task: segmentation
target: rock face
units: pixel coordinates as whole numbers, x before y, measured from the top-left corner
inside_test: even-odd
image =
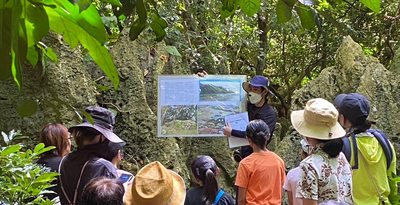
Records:
[[[376,58],[370,56],[366,56],[359,45],[352,40],[351,37],[345,37],[342,44],[338,49],[336,55],[336,64],[335,66],[324,69],[318,77],[302,88],[296,91],[293,97],[292,110],[302,109],[307,101],[312,98],[322,97],[332,102],[336,95],[343,93],[359,92],[367,96],[371,103],[371,111],[369,119],[376,122],[378,128],[384,130],[387,135],[395,144],[396,150],[399,144],[400,130],[400,126],[398,126],[400,122],[400,77],[399,73],[391,72],[378,62]],[[290,152],[290,150],[299,150],[299,140],[302,137],[290,132],[279,145],[277,152],[284,158],[289,168],[293,168],[299,160],[294,160],[299,155],[294,152]]]
[[[45,39],[45,43],[52,46],[58,54],[59,59],[61,59],[58,63],[46,62],[45,68],[37,68],[25,67],[23,71],[23,78],[22,87],[20,92],[14,82],[10,80],[6,81],[0,81],[0,131],[8,131],[12,129],[19,129],[36,141],[37,134],[45,124],[52,122],[61,122],[70,125],[78,122],[79,120],[72,107],[80,109],[86,106],[96,104],[96,95],[98,94],[94,82],[90,77],[82,52],[78,49],[71,50],[60,40],[55,36],[52,35]],[[38,112],[32,116],[23,118],[18,115],[15,108],[18,103],[26,99],[36,100],[39,105]]]
[[[394,58],[390,67],[390,70],[395,73],[400,74],[400,48],[398,48],[395,54]]]

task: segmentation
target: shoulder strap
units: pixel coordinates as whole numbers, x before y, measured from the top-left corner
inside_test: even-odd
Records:
[[[67,194],[64,188],[61,176],[59,178],[60,185],[63,193],[66,199],[70,205],[75,205],[76,203],[77,198],[77,194],[81,179],[84,171],[86,167],[89,162],[90,161],[86,161],[82,168],[81,169],[77,184],[76,183],[76,187],[74,191],[74,195],[72,201],[71,200]],[[61,161],[59,167],[59,171],[58,169],[60,176],[61,174],[61,166],[63,161],[65,157],[63,157]]]
[[[390,143],[386,136],[385,135],[381,130],[374,129],[370,129],[366,131],[370,133],[377,139],[383,150],[386,158],[387,165],[387,169],[389,169],[391,163],[393,158],[393,152],[391,148]]]
[[[358,148],[355,135],[354,132],[350,132],[349,134],[342,138],[343,143],[343,147],[342,151],[344,154],[346,158],[349,163],[351,162],[352,153],[353,151],[354,159],[354,164],[352,167],[352,169],[358,169]],[[350,143],[349,137],[353,138],[352,139],[352,143]]]
[[[343,143],[343,147],[342,151],[346,158],[349,163],[351,160],[351,146],[350,141],[348,136],[346,136],[342,138]]]
[[[220,200],[224,194],[224,191],[221,189],[220,189],[212,205],[217,205]]]

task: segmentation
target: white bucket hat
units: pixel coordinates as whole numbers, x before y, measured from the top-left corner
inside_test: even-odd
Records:
[[[324,99],[320,98],[315,98],[317,99],[312,99],[307,102],[304,110],[293,111],[291,114],[291,121],[293,126],[301,135],[312,138],[323,140],[330,140],[340,138],[344,136],[346,132],[344,130],[338,122],[338,112],[332,103]]]

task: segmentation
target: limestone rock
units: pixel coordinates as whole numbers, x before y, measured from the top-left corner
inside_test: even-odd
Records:
[[[391,71],[395,73],[400,74],[400,47],[399,47],[396,52],[390,68]]]
[[[86,106],[96,104],[96,88],[86,68],[82,53],[79,49],[70,49],[55,35],[49,35],[44,41],[46,44],[51,46],[57,54],[59,61],[56,63],[46,61],[45,68],[34,68],[27,66],[23,69],[23,78],[22,87],[20,91],[12,80],[0,81],[0,130],[8,132],[12,129],[20,129],[34,140],[37,138],[37,134],[43,126],[50,122],[60,122],[69,125],[76,123],[79,119],[75,113],[73,108],[80,109]],[[20,101],[25,99],[31,99],[37,101],[39,106],[38,111],[33,116],[23,118],[17,114],[15,107]]]

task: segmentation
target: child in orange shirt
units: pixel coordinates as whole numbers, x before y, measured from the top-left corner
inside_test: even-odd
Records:
[[[285,179],[285,166],[283,160],[277,155],[274,152],[267,150],[266,146],[270,136],[270,132],[267,124],[261,120],[252,120],[246,128],[246,135],[250,145],[253,148],[254,152],[239,163],[235,184],[238,188],[238,196],[237,194],[238,205],[280,205],[282,197],[282,189]]]

